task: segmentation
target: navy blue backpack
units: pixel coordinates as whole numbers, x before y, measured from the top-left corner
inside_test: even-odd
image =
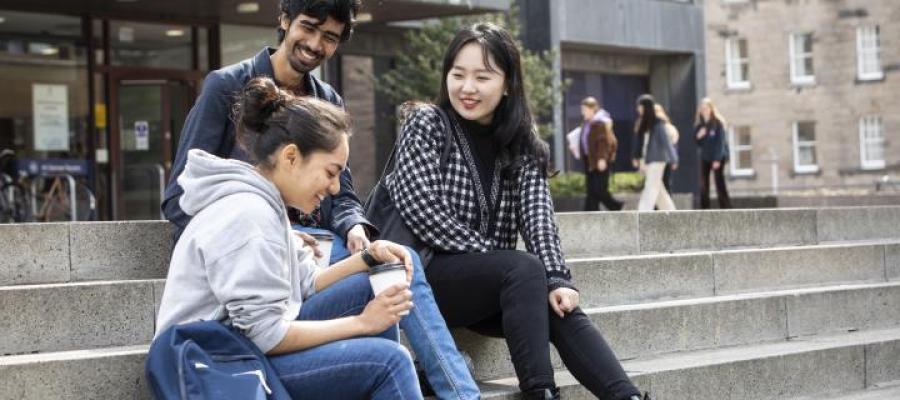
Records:
[[[265,355],[246,337],[233,329],[215,321],[201,321],[171,327],[162,332],[151,345],[145,367],[146,377],[155,399],[162,400],[238,399],[259,400],[291,400],[289,395]]]

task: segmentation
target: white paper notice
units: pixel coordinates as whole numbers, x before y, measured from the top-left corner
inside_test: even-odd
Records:
[[[36,151],[69,151],[69,130],[67,85],[33,84],[33,109],[34,131],[34,147]]]
[[[149,150],[149,125],[148,121],[143,120],[135,121],[134,127],[135,143],[135,150],[142,151]]]

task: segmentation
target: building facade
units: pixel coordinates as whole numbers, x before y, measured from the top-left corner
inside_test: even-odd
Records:
[[[553,144],[557,169],[580,171],[583,167],[564,150],[562,134],[581,125],[580,102],[586,95],[597,98],[614,119],[614,129],[619,142],[619,149],[613,171],[631,171],[631,147],[634,123],[637,117],[636,100],[641,94],[650,93],[664,106],[681,132],[689,131],[695,105],[704,92],[704,60],[703,7],[701,2],[687,0],[521,0],[526,45],[535,50],[554,50],[558,57],[557,64],[561,79],[567,84],[562,101],[555,113],[556,134]],[[696,147],[692,140],[681,140],[678,145],[682,162],[673,178],[673,190],[679,192],[695,192],[697,183]]]
[[[730,187],[737,192],[801,191],[818,193],[873,190],[875,182],[885,176],[896,176],[900,163],[900,141],[894,140],[900,127],[900,23],[900,2],[888,0],[705,0],[707,54],[706,61],[708,93],[730,124]]]
[[[26,186],[34,187],[35,213],[52,220],[85,219],[158,219],[160,198],[169,177],[183,122],[202,84],[204,76],[211,70],[251,57],[264,47],[275,45],[279,1],[123,0],[72,1],[64,0],[0,0],[0,150],[13,149]],[[356,34],[318,74],[334,85],[345,98],[348,111],[353,115],[355,133],[352,161],[361,193],[366,193],[376,177],[379,158],[393,142],[394,132],[391,119],[378,118],[379,114],[394,107],[379,100],[369,79],[390,66],[390,56],[400,50],[402,29],[391,26],[395,22],[509,9],[509,0],[386,0],[364,2]],[[53,204],[74,205],[54,215]]]

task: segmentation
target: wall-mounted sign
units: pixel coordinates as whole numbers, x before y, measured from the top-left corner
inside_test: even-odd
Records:
[[[69,151],[69,130],[67,85],[33,84],[32,88],[34,131],[34,150],[39,151]]]
[[[98,103],[94,105],[95,124],[96,128],[101,129],[106,128],[107,116],[107,112],[106,105],[102,103]]]
[[[135,121],[134,127],[135,143],[135,150],[142,151],[149,150],[149,125],[148,121],[144,120]]]
[[[16,166],[20,174],[32,176],[70,175],[75,176],[86,176],[90,174],[90,166],[88,160],[76,159],[49,159],[45,160],[33,159],[22,159],[17,161]]]

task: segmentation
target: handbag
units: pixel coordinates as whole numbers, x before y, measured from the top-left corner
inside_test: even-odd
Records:
[[[390,195],[386,183],[386,179],[395,172],[397,155],[402,138],[398,136],[388,160],[380,177],[366,201],[364,206],[366,218],[380,230],[379,239],[388,240],[408,247],[417,252],[423,266],[427,266],[433,257],[433,249],[418,238],[416,234],[411,230],[403,219]],[[451,142],[453,135],[445,133],[444,147],[439,160],[439,170],[445,170],[451,149]],[[445,129],[452,129],[447,115],[441,108],[434,105],[434,109],[441,119]]]

